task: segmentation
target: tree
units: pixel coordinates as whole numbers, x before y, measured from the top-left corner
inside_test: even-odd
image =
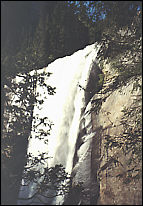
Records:
[[[44,74],[38,74],[35,70],[35,74],[17,74],[16,78],[10,79],[12,78],[7,78],[7,82],[4,86],[5,91],[3,92],[7,95],[5,96],[4,109],[3,122],[2,139],[2,153],[1,151],[2,157],[2,204],[16,204],[16,200],[18,193],[22,174],[24,167],[26,163],[26,157],[28,141],[31,136],[30,135],[32,128],[32,123],[34,120],[33,113],[33,109],[35,104],[40,105],[43,103],[43,98],[42,101],[36,91],[36,87],[37,83],[46,88],[49,95],[53,95],[56,89],[44,83],[44,78],[49,77],[50,73]],[[46,139],[51,129],[51,123],[48,121],[45,122],[45,120],[39,119],[40,123],[45,123],[47,129],[46,131],[40,130],[38,136],[35,136],[35,138],[45,138],[45,143],[47,143]],[[36,128],[33,128],[33,132],[34,132]],[[16,166],[19,165],[19,167]]]
[[[140,2],[126,2],[122,4],[118,2],[113,3],[113,8],[109,9],[111,13],[107,15],[107,19],[104,21],[110,24],[109,18],[111,21],[112,30],[110,28],[106,30],[102,33],[102,47],[99,54],[98,58],[101,58],[103,61],[106,60],[111,63],[112,67],[118,74],[113,83],[105,92],[112,91],[125,85],[132,80],[134,82],[133,91],[136,90],[140,93],[134,96],[134,100],[130,107],[123,109],[123,116],[121,122],[120,122],[123,127],[123,134],[121,135],[112,136],[106,135],[106,140],[105,147],[112,149],[113,148],[119,148],[123,150],[124,155],[130,154],[130,159],[129,157],[128,164],[129,168],[126,173],[127,179],[123,182],[127,184],[135,179],[141,179],[141,172],[142,148],[141,144],[142,130],[142,109],[141,105],[142,97],[141,92],[142,58],[142,50],[141,52],[142,44],[142,23],[141,16],[142,18],[141,7]],[[128,10],[128,15],[124,22],[123,20]],[[135,177],[133,173],[137,173]],[[119,13],[121,10],[121,16]]]
[[[21,196],[18,197],[18,200],[23,201],[28,201],[29,206],[30,205],[34,203],[39,203],[46,204],[53,201],[53,197],[54,198],[58,196],[62,196],[68,193],[69,187],[71,183],[71,180],[70,175],[68,175],[65,171],[64,167],[60,164],[53,167],[48,168],[47,160],[48,158],[46,153],[40,153],[38,157],[34,157],[30,154],[28,154],[28,158],[27,165],[24,170],[22,178],[23,178],[23,180],[22,189],[27,186],[34,184],[35,186],[33,193],[30,197],[25,198]],[[41,169],[41,165],[42,163],[43,167]]]
[[[25,2],[3,2],[2,5],[2,73],[7,76],[8,75],[15,74],[18,72],[29,71],[37,68],[41,68],[57,58],[71,53],[88,44],[88,33],[87,29],[78,19],[66,1],[62,2],[53,1],[45,2]],[[17,68],[15,65],[19,59],[23,59],[24,65],[19,65]],[[27,65],[27,61],[25,60],[25,56],[34,64]]]
[[[26,162],[26,155],[28,139],[31,129],[32,121],[34,120],[33,115],[33,108],[35,103],[42,104],[43,100],[37,99],[36,88],[37,81],[46,88],[49,94],[54,94],[55,89],[45,84],[43,79],[46,74],[42,76],[38,76],[38,74],[35,70],[35,75],[31,76],[29,72],[34,69],[36,70],[42,68],[55,59],[68,53],[72,52],[85,44],[87,40],[81,43],[81,38],[78,34],[78,27],[83,28],[80,33],[84,32],[84,26],[80,26],[79,20],[78,22],[69,7],[66,6],[66,2],[62,3],[54,2],[25,2],[2,2],[2,53],[1,57],[2,61],[2,75],[3,79],[1,84],[2,88],[2,164],[2,176],[3,204],[15,203],[19,188],[19,184],[21,177],[23,168]],[[39,138],[47,136],[51,128],[51,124],[48,122],[47,124],[49,128],[48,132],[40,131],[37,136]],[[68,15],[70,13],[69,21],[74,21],[71,25],[64,23]],[[18,82],[14,81],[16,76],[24,80]],[[17,97],[16,104],[13,105],[13,97]],[[21,161],[21,166],[17,171],[17,163]],[[39,122],[43,123],[47,119],[39,119]],[[74,45],[69,42],[73,42],[76,36],[76,41]],[[13,191],[12,196],[8,196],[11,190]],[[9,114],[12,116],[9,123]],[[61,28],[58,26],[60,22]],[[72,33],[73,30],[77,32]]]
[[[115,69],[118,71],[119,75],[110,89],[114,89],[128,82],[131,78],[135,78],[137,83],[141,74],[141,42],[142,38],[141,5],[140,1],[119,2],[117,1],[108,2],[104,1],[77,1],[59,2],[55,1],[43,2],[6,2],[2,1],[2,53],[1,57],[2,61],[2,80],[1,82],[2,110],[2,190],[3,204],[15,203],[20,185],[23,170],[26,163],[26,154],[28,139],[31,130],[31,126],[33,118],[33,107],[35,103],[41,105],[44,101],[37,98],[36,89],[37,82],[47,88],[48,94],[53,94],[56,89],[44,84],[44,78],[45,74],[38,75],[37,70],[45,66],[56,58],[68,55],[90,43],[97,41],[102,42],[102,48],[98,56],[105,60],[111,61]],[[136,109],[135,105],[128,111],[125,110],[125,117],[129,118],[131,114],[136,115],[137,122],[137,129],[130,130],[129,124],[125,124],[125,120],[123,120],[127,140],[132,139],[131,144],[129,144],[134,151],[140,152],[140,132],[141,128],[140,123],[140,103]],[[45,170],[43,177],[38,171],[34,175],[32,181],[35,181],[35,177],[48,181],[49,174],[53,175],[56,169],[58,174],[63,174],[58,181],[50,179],[48,184],[55,183],[54,192],[57,195],[56,189],[61,188],[61,185],[66,179],[65,173],[62,166],[56,166],[50,170],[48,167],[48,175]],[[44,123],[49,127],[47,131],[39,131],[36,138],[44,138],[48,136],[52,125],[48,119],[38,119],[40,125]],[[37,190],[38,197],[46,194],[48,186],[46,182],[41,182],[40,186]],[[32,170],[23,174],[25,178],[31,178]],[[23,79],[22,82],[15,82],[14,80],[16,75]],[[12,100],[17,94],[17,104],[13,105]],[[137,140],[138,149],[133,147],[135,139]],[[29,71],[35,69],[35,75],[31,76]],[[17,162],[21,162],[21,166],[17,171]],[[134,88],[139,88],[140,84],[136,84]],[[8,196],[13,191],[13,197]],[[8,122],[9,115],[11,115],[11,120]],[[42,185],[46,188],[41,190]],[[134,110],[138,112],[135,113],[131,112]],[[65,184],[62,188],[64,192]],[[35,156],[32,160],[35,161]]]

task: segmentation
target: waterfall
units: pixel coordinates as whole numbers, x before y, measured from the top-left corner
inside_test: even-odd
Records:
[[[100,46],[96,44],[92,44],[83,49],[76,52],[73,55],[60,58],[56,60],[45,68],[38,70],[38,74],[43,71],[52,73],[49,78],[45,78],[46,83],[51,86],[56,87],[56,93],[53,95],[48,95],[40,109],[35,105],[33,115],[34,116],[38,115],[40,118],[47,117],[53,124],[52,129],[48,138],[48,144],[45,144],[44,141],[34,138],[34,134],[32,133],[32,138],[30,138],[28,148],[28,153],[30,152],[35,156],[42,152],[47,152],[50,157],[47,161],[49,167],[53,166],[56,164],[62,164],[65,168],[66,172],[71,173],[76,141],[78,133],[80,118],[83,111],[85,107],[85,89],[87,84],[93,61],[95,62],[98,50]],[[34,189],[34,185],[29,186],[31,187],[22,190],[19,195],[28,197],[32,194]],[[35,91],[41,95],[44,95],[45,90],[38,84]],[[25,201],[18,201],[18,205],[21,204],[25,204]],[[60,201],[57,197],[55,204],[61,204],[57,201]]]

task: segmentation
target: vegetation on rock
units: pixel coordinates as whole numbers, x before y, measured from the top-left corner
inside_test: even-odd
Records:
[[[139,80],[142,73],[141,67],[142,57],[142,40],[141,1],[127,1],[123,2],[117,1],[57,1],[35,2],[31,1],[27,2],[18,2],[2,1],[2,52],[1,56],[2,70],[1,92],[2,102],[1,101],[2,121],[2,204],[16,204],[19,189],[24,167],[26,164],[26,155],[28,139],[31,129],[33,117],[33,107],[35,103],[41,105],[44,101],[39,99],[35,89],[37,81],[46,88],[49,95],[53,95],[56,90],[49,85],[45,85],[44,81],[45,73],[40,75],[36,74],[37,69],[42,68],[57,58],[68,55],[85,46],[96,41],[100,42],[102,47],[97,57],[102,61],[106,60],[112,63],[112,65],[119,74],[115,80],[113,85],[107,89],[112,90],[126,84],[131,78],[135,79],[134,89],[142,89]],[[118,142],[115,138],[109,137],[107,142],[108,146],[118,146],[123,148],[125,153],[132,152],[130,161],[140,161],[141,157],[141,133],[142,129],[141,116],[141,95],[138,95],[130,108],[125,108],[123,118],[121,123],[124,127],[124,132],[122,137],[118,137]],[[72,190],[68,190],[67,186],[61,184],[65,181],[69,179],[62,166],[59,165],[54,168],[45,168],[42,181],[36,192],[39,196],[44,195],[48,187],[54,182],[54,190],[56,195],[62,190],[65,194],[69,191],[71,198],[77,190],[81,192],[80,188],[76,187]],[[39,119],[40,124],[45,123],[48,128],[46,134],[45,131],[40,131],[37,137],[42,138],[47,137],[52,126],[50,122],[45,119]],[[38,181],[34,179],[41,177],[41,172],[32,173],[24,172],[24,179]],[[99,72],[98,78],[97,93],[103,85],[103,74]],[[14,82],[13,80],[17,74],[24,81]],[[17,106],[12,104],[13,98],[16,94],[17,98]],[[35,75],[31,76],[29,72],[35,68]],[[102,104],[100,99],[95,106]],[[121,144],[125,139],[127,144]],[[32,157],[34,165],[36,159]],[[9,115],[11,119],[8,123]]]

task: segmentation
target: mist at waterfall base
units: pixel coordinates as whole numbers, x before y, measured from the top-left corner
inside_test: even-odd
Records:
[[[78,134],[79,125],[81,114],[85,107],[85,90],[81,88],[86,88],[86,87],[93,62],[95,63],[97,61],[96,57],[100,46],[95,43],[95,44],[90,45],[85,48],[74,53],[73,55],[60,58],[56,60],[45,68],[38,70],[38,73],[44,72],[48,72],[53,73],[44,81],[51,86],[56,87],[56,93],[53,95],[48,95],[40,109],[35,105],[34,110],[33,116],[37,117],[37,114],[40,118],[47,117],[53,124],[52,129],[48,138],[48,144],[45,144],[44,141],[34,137],[34,133],[33,132],[32,137],[29,141],[28,149],[27,153],[32,153],[32,155],[37,156],[41,153],[45,152],[46,154],[48,151],[48,156],[53,158],[47,158],[48,168],[57,164],[62,164],[65,168],[66,172],[70,174],[72,170],[73,160],[76,142]],[[35,184],[32,183],[30,186],[22,186],[19,193],[19,197],[28,198],[32,196],[34,192]],[[52,200],[49,204],[54,205],[61,205],[63,202],[63,197],[57,197]],[[44,95],[45,90],[38,84],[36,90],[44,99]],[[30,204],[30,200],[18,200],[17,204],[20,205]],[[43,205],[40,201],[37,205]],[[41,130],[41,127],[37,128]],[[44,167],[41,164],[40,167]],[[43,127],[42,129],[47,129]]]

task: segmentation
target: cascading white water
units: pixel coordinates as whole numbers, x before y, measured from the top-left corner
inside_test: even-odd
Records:
[[[81,113],[85,106],[85,97],[84,90],[79,87],[80,84],[82,88],[86,88],[87,82],[91,69],[92,64],[95,60],[100,46],[96,44],[92,44],[84,49],[77,51],[73,55],[58,59],[49,65],[45,68],[39,70],[38,73],[43,71],[52,73],[51,76],[46,79],[45,80],[47,84],[56,87],[56,93],[53,95],[48,95],[47,98],[42,105],[40,111],[35,104],[34,111],[34,116],[38,115],[40,117],[47,117],[54,124],[50,133],[48,140],[48,144],[45,144],[44,141],[34,138],[34,136],[29,140],[28,153],[30,152],[35,156],[42,152],[48,152],[48,156],[52,157],[47,160],[49,167],[58,164],[62,164],[65,168],[67,173],[71,174],[74,153],[78,132]],[[24,194],[28,194],[28,197],[30,197],[34,190],[34,186],[30,186]],[[38,84],[36,90],[41,94],[41,98],[45,91],[42,87],[41,88]],[[60,204],[58,197],[54,204]],[[23,196],[23,192],[21,191],[19,196]],[[21,200],[17,204],[24,204]]]

